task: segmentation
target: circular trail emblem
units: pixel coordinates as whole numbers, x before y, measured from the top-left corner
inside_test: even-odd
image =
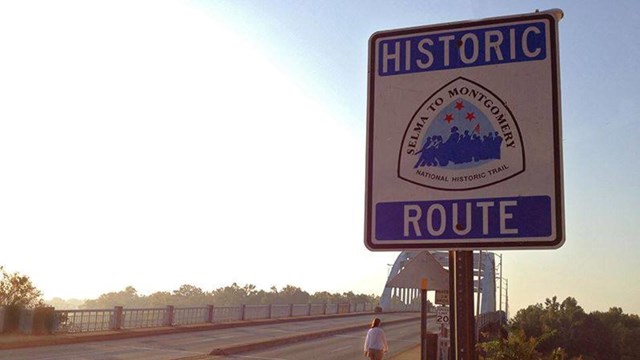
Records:
[[[467,79],[459,77],[444,86],[426,100],[416,112],[408,125],[403,138],[398,163],[398,176],[402,179],[418,185],[441,190],[465,190],[481,188],[504,181],[523,172],[525,168],[525,157],[521,134],[514,116],[504,102],[489,90],[479,84]]]

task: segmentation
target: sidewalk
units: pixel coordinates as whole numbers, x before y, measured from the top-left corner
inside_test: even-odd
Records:
[[[420,358],[421,353],[421,349],[419,345],[418,345],[401,353],[396,355],[391,358],[393,360],[419,360]]]
[[[44,335],[10,334],[4,334],[0,335],[0,350],[4,350],[31,347],[80,343],[92,341],[102,341],[123,339],[184,332],[208,330],[219,328],[214,326],[182,326],[180,327],[165,327],[111,331],[92,332]]]

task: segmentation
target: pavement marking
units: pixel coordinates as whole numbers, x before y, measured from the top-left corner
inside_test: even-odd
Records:
[[[215,338],[225,339],[230,338],[238,337],[242,335],[240,334],[227,334],[229,335],[216,336]]]
[[[95,346],[100,348],[116,350],[119,349],[129,349],[138,350],[151,351],[166,352],[185,353],[195,355],[200,355],[206,353],[200,352],[196,352],[187,350],[175,349],[163,347],[147,347],[143,346],[123,345],[108,345],[96,344]]]
[[[357,335],[345,335],[337,334],[335,335],[334,336],[334,337],[338,337],[351,338],[364,338],[363,336]]]
[[[348,349],[352,348],[352,345],[345,345],[347,346],[343,346],[330,351],[332,353],[337,352]]]
[[[254,356],[244,355],[246,356],[240,355],[232,355],[226,357],[239,358],[255,359],[268,360],[287,360],[289,359],[280,358],[266,357]]]
[[[295,330],[277,329],[265,329],[271,332],[275,332],[290,333],[296,333],[300,331]]]

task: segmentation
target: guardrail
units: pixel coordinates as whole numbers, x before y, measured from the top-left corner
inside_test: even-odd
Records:
[[[339,304],[281,304],[259,305],[216,306],[210,305],[199,307],[175,307],[171,305],[161,308],[124,308],[118,305],[112,309],[56,310],[49,307],[52,318],[49,326],[45,326],[45,332],[54,333],[74,333],[171,326],[194,325],[201,324],[268,319],[354,313],[374,311],[372,304],[364,303],[343,303]],[[33,310],[24,310],[30,318],[33,326],[21,326],[19,330],[25,333],[32,333],[38,316],[33,317]]]

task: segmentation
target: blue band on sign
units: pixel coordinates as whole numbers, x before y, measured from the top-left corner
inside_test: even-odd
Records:
[[[380,41],[377,46],[378,74],[384,76],[450,69],[518,62],[542,60],[547,57],[546,34],[546,27],[544,22],[527,23],[460,31],[454,31],[423,35],[396,38]]]
[[[505,238],[546,237],[551,236],[551,198],[547,196],[528,196],[524,197],[515,197],[437,201],[384,202],[376,204],[375,225],[376,240],[425,240]]]

